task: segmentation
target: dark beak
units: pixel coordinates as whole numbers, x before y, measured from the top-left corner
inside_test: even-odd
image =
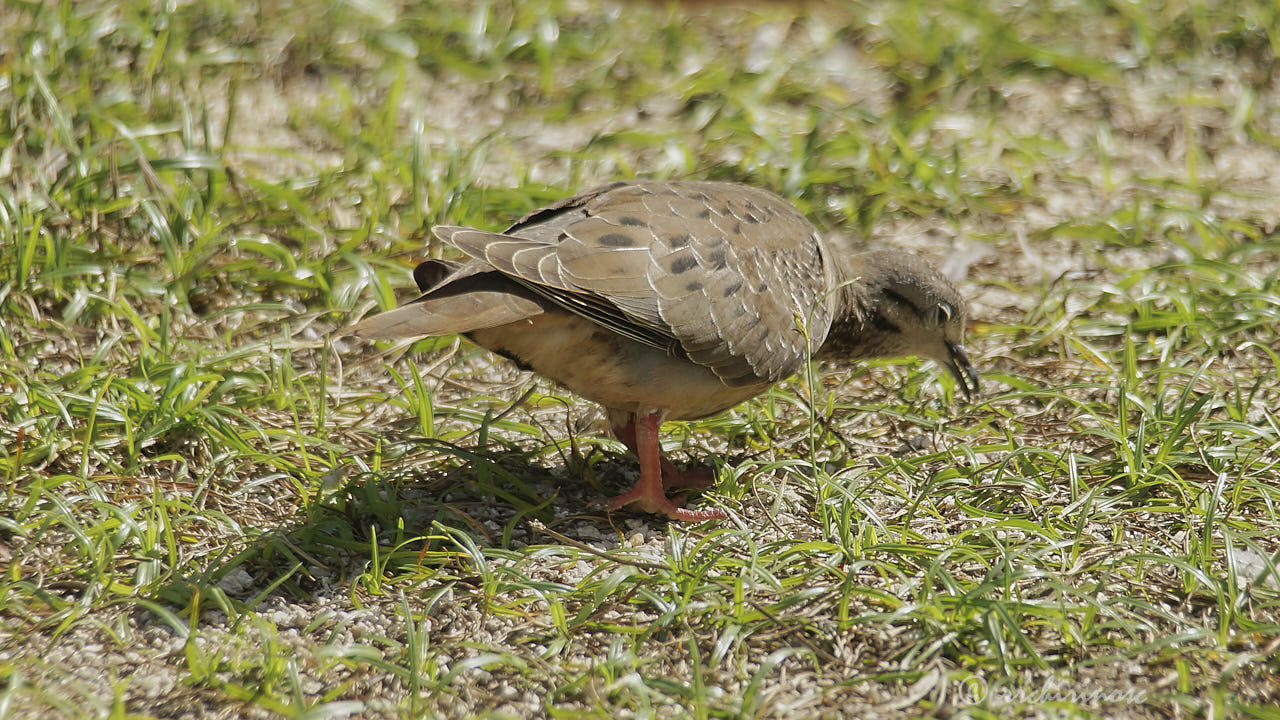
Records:
[[[978,394],[980,390],[978,373],[974,368],[963,346],[957,343],[947,342],[949,356],[948,360],[944,363],[951,374],[955,377],[962,389],[967,399],[971,399]]]

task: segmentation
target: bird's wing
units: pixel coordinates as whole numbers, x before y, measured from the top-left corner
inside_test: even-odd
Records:
[[[768,192],[740,185],[696,182],[614,183],[532,213],[502,234],[452,227],[436,228],[438,236],[561,307],[584,316],[621,335],[660,348],[678,352],[714,371],[727,384],[740,385],[779,380],[795,372],[810,350],[819,347],[831,323],[833,273],[826,250],[814,227],[788,203]]]

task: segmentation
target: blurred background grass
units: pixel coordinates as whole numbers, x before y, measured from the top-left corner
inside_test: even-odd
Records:
[[[0,714],[7,717],[354,716],[768,717],[957,715],[1273,716],[1280,628],[1276,602],[1277,470],[1280,465],[1280,175],[1280,10],[1271,2],[842,3],[336,2],[7,2],[0,9],[0,546]],[[533,207],[599,182],[630,177],[727,179],[767,186],[790,198],[839,243],[899,246],[938,259],[974,301],[973,348],[990,391],[978,405],[948,404],[928,368],[873,366],[799,379],[717,419],[670,428],[670,448],[721,466],[716,502],[736,513],[725,527],[668,526],[646,518],[606,519],[585,504],[634,470],[615,443],[595,439],[582,403],[452,339],[375,349],[332,335],[357,316],[393,304],[438,221],[498,228]],[[1099,703],[1083,693],[1136,691],[1144,702]],[[1075,688],[1075,698],[1027,700],[1028,690]]]

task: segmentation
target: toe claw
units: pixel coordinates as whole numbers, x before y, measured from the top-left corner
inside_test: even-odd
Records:
[[[663,496],[655,497],[644,493],[637,487],[629,491],[609,499],[604,506],[609,513],[631,505],[644,512],[662,515],[674,520],[693,522],[727,518],[727,514],[721,509],[692,510],[682,507],[686,497],[682,494],[673,500]]]

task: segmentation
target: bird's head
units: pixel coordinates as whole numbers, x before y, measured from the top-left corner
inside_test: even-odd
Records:
[[[967,322],[966,303],[952,283],[929,263],[916,257],[888,251],[876,251],[853,256],[850,276],[843,292],[841,307],[820,355],[854,358],[885,358],[914,356],[935,360],[953,375],[968,398],[979,391],[979,378],[962,344]]]

